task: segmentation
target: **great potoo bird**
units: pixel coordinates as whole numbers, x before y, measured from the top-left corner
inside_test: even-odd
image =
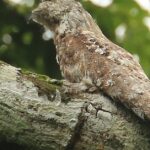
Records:
[[[134,58],[131,54],[122,48],[112,42],[105,37],[100,29],[92,18],[90,14],[86,11],[84,9],[80,3],[74,0],[43,0],[36,9],[34,9],[31,16],[34,21],[51,30],[55,33],[54,40],[56,47],[58,61],[64,78],[68,80],[73,83],[78,83],[83,82],[86,80],[100,91],[104,93],[113,99],[122,102],[126,106],[134,111],[138,115],[144,119],[150,119],[150,82],[140,65]]]

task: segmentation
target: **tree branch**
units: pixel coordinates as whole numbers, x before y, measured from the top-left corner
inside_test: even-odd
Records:
[[[80,85],[73,86],[73,84],[63,81],[64,82],[51,79],[50,78],[33,73],[25,72],[0,61],[0,140],[5,140],[25,146],[29,149],[37,149],[41,150],[50,149],[88,149],[92,150],[99,149],[141,149],[148,150],[150,146],[150,136],[148,124],[142,122],[128,110],[121,106],[114,103],[108,98],[102,95],[79,92]]]

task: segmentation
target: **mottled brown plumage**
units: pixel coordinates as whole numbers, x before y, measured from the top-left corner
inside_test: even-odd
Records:
[[[40,3],[38,7],[32,12],[32,19],[47,28],[54,31],[55,33],[54,41],[56,46],[57,52],[57,57],[59,62],[60,68],[65,79],[69,80],[71,82],[78,83],[83,82],[89,85],[94,86],[101,91],[112,98],[121,102],[126,106],[134,111],[138,115],[142,118],[146,118],[150,119],[150,81],[144,73],[139,63],[134,60],[133,56],[122,48],[108,40],[103,34],[90,15],[83,8],[80,3],[73,0],[47,0]]]

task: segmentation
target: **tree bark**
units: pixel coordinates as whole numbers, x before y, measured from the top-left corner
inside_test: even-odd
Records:
[[[65,81],[58,81],[45,76],[23,71],[22,70],[9,65],[3,62],[0,62],[0,140],[18,144],[26,147],[26,149],[51,150],[63,149],[72,150],[72,149],[79,150],[85,149],[88,150],[118,150],[122,149],[126,150],[139,149],[149,150],[150,146],[150,140],[149,123],[144,122],[137,118],[133,113],[122,106],[113,102],[107,97],[98,93],[86,93],[79,90],[80,86],[79,84],[72,84]]]

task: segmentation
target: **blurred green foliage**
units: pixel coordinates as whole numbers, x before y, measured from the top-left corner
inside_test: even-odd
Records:
[[[55,47],[52,40],[50,41],[45,41],[41,38],[44,31],[42,27],[34,23],[28,23],[27,19],[31,13],[31,10],[36,6],[39,1],[37,1],[33,7],[28,7],[24,5],[14,5],[6,0],[1,0],[0,3],[0,59],[18,67],[19,67],[43,74],[46,74],[54,78],[61,78],[60,74],[59,67],[56,62],[55,57]],[[115,0],[109,7],[103,8],[92,4],[91,2],[85,1],[82,2],[85,8],[94,18],[102,30],[105,35],[111,40],[129,51],[133,54],[137,54],[140,58],[140,62],[148,76],[150,77],[150,32],[143,22],[144,17],[149,15],[147,11],[142,10],[139,5],[135,2],[131,0]],[[126,28],[125,37],[122,39],[118,39],[115,34],[116,28],[123,24]]]

